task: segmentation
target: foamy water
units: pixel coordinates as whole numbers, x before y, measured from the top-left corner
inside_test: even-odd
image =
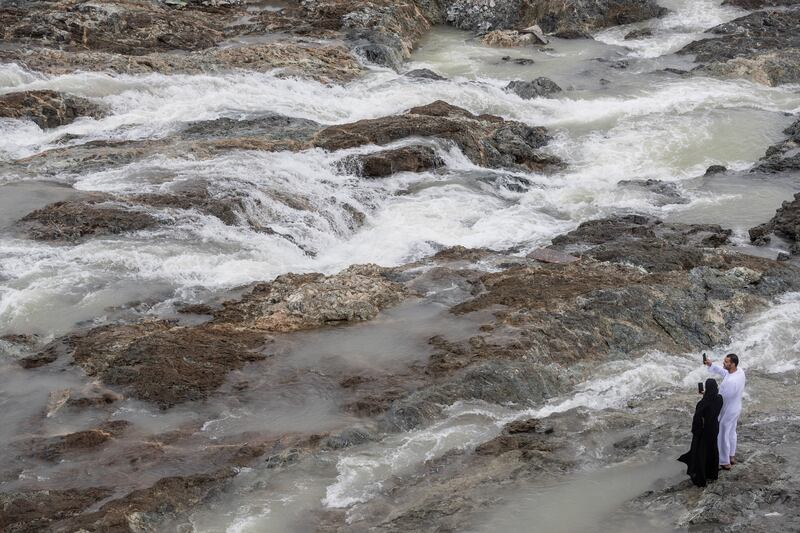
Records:
[[[477,113],[488,112],[550,128],[555,137],[548,150],[569,162],[568,170],[553,176],[525,175],[532,185],[526,193],[459,178],[459,172],[477,170],[456,148],[440,143],[433,144],[448,164],[445,173],[402,174],[383,180],[364,180],[342,173],[335,163],[346,154],[374,151],[374,146],[332,154],[317,149],[299,153],[231,152],[208,159],[159,155],[109,169],[51,176],[80,190],[125,194],[176,191],[184,184],[203,180],[214,198],[239,198],[244,210],[239,226],[226,226],[210,215],[163,210],[154,213],[170,225],[136,234],[91,240],[75,246],[51,245],[3,237],[0,241],[0,315],[6,331],[56,333],[70,328],[68,319],[57,324],[47,318],[60,304],[77,307],[81,320],[100,316],[104,307],[124,305],[127,294],[119,285],[136,285],[161,300],[170,286],[176,298],[270,278],[288,271],[335,271],[354,263],[373,262],[389,265],[410,261],[452,245],[495,247],[537,246],[586,219],[625,209],[660,213],[646,192],[617,188],[619,180],[653,178],[676,181],[692,178],[714,163],[743,169],[762,154],[765,147],[780,138],[781,126],[790,120],[779,113],[797,110],[800,96],[790,89],[770,89],[746,82],[705,79],[658,79],[637,87],[622,86],[616,94],[564,94],[556,98],[525,101],[501,89],[506,80],[457,78],[449,81],[421,83],[381,69],[343,88],[309,81],[279,79],[268,74],[231,74],[219,76],[116,76],[84,73],[49,78],[21,73],[17,66],[2,66],[5,91],[39,88],[66,90],[95,100],[113,111],[109,118],[83,120],[47,132],[24,120],[0,123],[0,157],[17,158],[49,148],[65,133],[81,137],[68,141],[151,139],[173,134],[189,122],[224,117],[245,118],[275,112],[326,123],[345,122],[400,112],[441,98]],[[284,236],[263,234],[251,227],[267,227]],[[281,198],[302,198],[303,209]],[[354,218],[354,211],[365,215],[363,227]]]

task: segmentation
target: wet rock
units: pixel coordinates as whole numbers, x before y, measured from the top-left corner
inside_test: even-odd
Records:
[[[540,248],[528,254],[526,257],[545,263],[565,264],[579,261],[579,258],[571,255],[562,253],[552,249]]]
[[[505,88],[506,91],[512,92],[524,99],[532,99],[538,97],[546,97],[563,91],[556,83],[549,79],[544,77],[540,77],[529,82],[517,80],[509,83]]]
[[[683,270],[695,267],[704,261],[703,247],[714,248],[727,243],[732,232],[717,225],[692,225],[664,223],[654,218],[636,215],[628,215],[606,219],[594,220],[581,224],[576,230],[553,239],[553,247],[562,250],[571,251],[602,261],[623,261],[653,271]]]
[[[346,149],[368,144],[385,144],[412,136],[431,137],[452,141],[476,164],[489,167],[521,168],[541,170],[561,163],[554,157],[539,151],[550,139],[544,128],[531,127],[521,123],[490,115],[477,116],[465,110],[442,101],[437,101],[428,105],[411,109],[406,114],[360,121],[356,123],[332,126],[321,131],[312,142],[315,146],[329,150]]]
[[[644,28],[642,29],[634,30],[628,33],[624,36],[624,40],[636,40],[654,36],[653,35],[653,31],[649,28]]]
[[[357,54],[372,62],[398,69],[403,61],[409,57],[415,43],[431,28],[431,24],[439,22],[441,18],[439,7],[435,2],[413,2],[406,0],[392,2],[385,0],[366,2],[362,0],[324,0],[326,1],[291,4],[279,12],[268,12],[261,15],[262,28],[271,32],[283,32],[299,36],[345,40]]]
[[[786,10],[784,11],[758,11],[715,27],[706,32],[712,34],[709,38],[693,42],[677,52],[681,54],[694,54],[697,61],[704,64],[697,72],[727,78],[746,78],[756,82],[772,86],[800,81],[800,34],[796,30],[800,22],[800,10]]]
[[[201,504],[218,491],[230,479],[237,473],[234,468],[226,468],[216,472],[182,477],[178,476],[163,478],[149,488],[136,490],[121,498],[115,499],[105,504],[97,510],[80,514],[52,524],[51,529],[58,531],[157,531],[164,520],[170,517],[176,517],[181,513]]]
[[[87,237],[97,237],[147,229],[158,224],[157,219],[145,213],[134,211],[104,203],[105,197],[95,197],[94,199],[80,200],[70,200],[54,203],[28,214],[17,222],[16,227],[30,238],[38,240],[76,242]]]
[[[434,169],[443,166],[444,162],[436,153],[434,149],[428,146],[411,146],[377,152],[369,154],[350,156],[341,162],[342,167],[347,171],[363,177],[374,178],[385,177],[400,172],[421,172]]]
[[[442,81],[448,79],[429,69],[415,69],[405,73],[404,76],[412,78],[421,79],[425,79],[437,81]]]
[[[710,165],[706,170],[704,175],[709,176],[723,173],[727,172],[727,168],[725,166],[721,165]]]
[[[791,248],[792,254],[797,254],[800,250],[800,193],[796,193],[792,201],[785,201],[777,211],[773,218],[766,223],[750,229],[749,234],[751,242],[760,245],[766,244],[770,239],[770,234],[774,233],[779,236],[788,240],[792,243]]]
[[[69,51],[46,48],[0,50],[0,62],[15,62],[29,69],[53,75],[69,74],[76,70],[95,71],[109,71],[121,74],[177,73],[196,74],[212,72],[226,72],[235,69],[263,72],[279,69],[282,76],[309,78],[327,83],[331,82],[340,83],[350,81],[363,73],[363,67],[349,49],[339,44],[310,45],[305,42],[278,42],[227,48],[213,48],[182,54],[166,52],[155,52],[144,55],[129,56],[106,52],[90,51]]]
[[[262,331],[293,331],[352,321],[370,320],[376,316],[380,310],[399,303],[406,295],[402,286],[384,277],[386,270],[374,265],[355,265],[333,276],[326,277],[320,274],[288,274],[277,277],[273,282],[258,285],[240,300],[223,303],[223,309],[214,312],[214,324],[234,324],[238,327]]]
[[[547,39],[542,30],[538,25],[534,25],[519,31],[520,33],[532,35],[539,44],[545,45],[549,44],[549,40]]]
[[[114,492],[112,488],[90,488],[86,489],[16,491],[0,493],[0,529],[12,533],[17,533],[37,531],[44,531],[54,522],[67,519],[80,514],[87,508],[111,496]]]
[[[68,124],[80,117],[86,117],[99,118],[103,114],[100,107],[86,99],[49,90],[31,91],[15,92],[0,96],[0,117],[28,119],[33,121],[41,128],[52,128]]]
[[[263,359],[263,355],[254,351],[264,340],[263,335],[246,331],[233,332],[223,327],[196,326],[192,327],[175,326],[163,321],[149,321],[136,324],[102,326],[81,334],[76,334],[56,341],[43,352],[51,352],[60,347],[90,376],[97,376],[106,384],[117,387],[138,398],[153,402],[164,409],[183,402],[202,399],[222,385],[227,373],[242,366],[247,362]]]
[[[794,469],[786,458],[773,452],[766,446],[735,466],[731,471],[720,473],[719,479],[704,490],[695,488],[688,479],[659,490],[648,491],[629,503],[628,507],[637,507],[641,509],[658,509],[675,517],[674,522],[676,527],[700,530],[733,531],[792,531],[800,527],[800,514],[794,500],[800,495],[800,486]]]
[[[518,65],[523,66],[531,65],[535,63],[534,59],[526,58],[513,58],[510,56],[504,56],[500,59],[505,62],[511,62]]]
[[[652,196],[654,204],[660,206],[676,204],[684,204],[689,203],[689,199],[685,198],[680,192],[676,184],[653,179],[646,180],[625,180],[618,182],[618,185],[625,188],[642,190],[647,192]]]
[[[789,137],[782,142],[768,148],[765,155],[751,170],[753,172],[774,173],[787,171],[800,170],[800,118],[783,131]]]
[[[555,33],[566,38],[583,36],[605,27],[636,22],[663,15],[667,11],[650,0],[604,0],[596,1],[574,0],[548,0],[537,2],[518,0],[499,2],[492,0],[445,0],[442,5],[447,23],[462,29],[481,32],[500,29],[518,29],[538,25],[546,33]]]
[[[761,9],[767,7],[791,6],[800,4],[800,0],[725,0],[721,5],[728,5],[750,10]]]
[[[0,10],[0,25],[4,40],[72,49],[85,49],[133,55],[139,55],[155,51],[184,50],[197,50],[214,46],[223,40],[224,17],[195,10],[173,10],[154,2],[142,2],[130,0],[106,0],[96,3],[89,3],[72,0],[65,0],[58,2],[31,2],[22,7],[9,6]]]
[[[523,33],[513,30],[495,30],[488,33],[481,38],[481,42],[487,46],[505,48],[519,47],[539,43],[533,34],[527,33]]]
[[[268,114],[262,117],[251,119],[240,120],[228,118],[220,118],[215,120],[195,122],[189,124],[180,134],[182,139],[199,140],[242,138],[254,138],[274,140],[287,140],[304,141],[321,128],[319,124],[311,120],[275,114]]]
[[[131,424],[121,419],[107,423],[98,428],[81,431],[59,436],[33,439],[24,444],[26,453],[33,457],[49,461],[59,461],[63,455],[70,453],[76,453],[100,447],[119,435]]]
[[[146,321],[134,324],[102,326],[54,341],[39,353],[20,361],[23,367],[32,368],[55,361],[58,357],[68,356],[90,376],[97,376],[106,384],[118,388],[135,397],[167,408],[183,402],[203,399],[222,385],[227,374],[249,362],[264,359],[259,349],[267,340],[266,332],[298,330],[374,318],[380,310],[400,302],[407,295],[404,287],[383,277],[387,270],[373,265],[352,266],[337,275],[326,277],[320,274],[284,275],[269,283],[258,285],[240,300],[225,302],[212,321],[194,326],[180,326],[164,321]]]
[[[153,193],[123,196],[120,200],[135,206],[139,205],[162,209],[196,210],[202,213],[216,217],[227,225],[235,225],[241,221],[245,210],[243,196],[236,196],[233,192],[226,197],[214,198],[203,184],[193,183],[170,194],[157,194]]]

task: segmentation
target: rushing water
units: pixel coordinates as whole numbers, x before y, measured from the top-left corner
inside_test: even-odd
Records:
[[[109,168],[74,169],[38,176],[10,172],[0,176],[0,333],[36,333],[46,340],[85,324],[171,313],[176,302],[205,301],[228,289],[288,272],[337,271],[353,263],[402,264],[452,245],[530,250],[587,219],[617,212],[646,212],[677,221],[720,223],[738,232],[767,219],[798,185],[798,176],[771,178],[742,174],[702,177],[709,164],[745,171],[774,142],[800,109],[798,87],[770,88],[744,81],[674,76],[663,68],[691,68],[691,59],[671,54],[708,28],[742,14],[713,0],[663,0],[672,12],[662,19],[600,32],[594,40],[554,40],[547,49],[492,49],[466,33],[438,27],[421,42],[407,68],[430,68],[450,78],[444,81],[416,80],[375,68],[364,78],[341,87],[259,73],[125,76],[85,72],[51,77],[25,71],[16,65],[0,65],[0,93],[51,88],[87,97],[110,109],[110,115],[44,131],[28,121],[0,120],[0,163],[86,142],[167,139],[191,123],[222,118],[251,119],[274,113],[331,124],[384,116],[442,99],[476,113],[488,113],[547,127],[555,137],[547,149],[569,162],[566,170],[553,175],[525,174],[530,185],[522,191],[501,186],[506,173],[478,169],[454,147],[429,140],[448,165],[444,170],[367,181],[342,172],[335,164],[344,153],[230,152],[202,159],[189,154],[155,152],[138,161]],[[217,504],[191,517],[199,531],[276,531],[312,527],[315,511],[342,509],[357,522],[361,507],[425,461],[493,439],[509,421],[581,408],[617,407],[648,390],[689,388],[703,375],[693,356],[652,354],[639,361],[610,361],[572,393],[538,406],[452,405],[435,424],[328,456],[304,459],[290,471],[244,470]],[[193,423],[201,436],[216,440],[256,426],[276,431],[322,431],[353,423],[325,369],[346,367],[386,372],[428,357],[427,336],[446,327],[457,337],[469,336],[469,328],[457,330],[432,303],[387,313],[381,323],[336,333],[299,334],[274,349],[276,363],[234,405],[220,400],[163,414],[129,401],[115,414],[142,426],[142,434]],[[290,240],[195,212],[161,211],[155,214],[171,223],[155,229],[68,245],[35,242],[17,237],[11,224],[32,209],[90,191],[121,193],[168,192],[202,179],[214,197],[241,196],[248,220],[290,236]],[[745,367],[773,373],[797,368],[800,363],[800,296],[790,294],[738,333],[730,348],[750,354]],[[4,367],[0,407],[16,414],[0,435],[0,445],[10,442],[33,414],[47,408],[49,390],[83,383],[73,371],[45,371],[24,387],[15,384],[19,370]],[[667,472],[646,462],[578,479],[631,486],[626,480],[637,480],[639,492]],[[564,499],[598,496],[569,481],[552,488],[533,487],[529,496],[543,495],[524,518],[533,521]],[[549,76],[566,90],[554,97],[524,100],[502,90],[510,80]],[[675,182],[689,203],[663,206],[647,191],[617,186],[619,181],[651,178]],[[575,519],[579,526],[605,516],[623,501],[604,498]],[[63,485],[57,467],[26,470],[19,486],[34,478]],[[83,426],[87,419],[67,419],[47,427],[54,434]],[[627,31],[651,26],[654,36],[625,42]],[[353,210],[366,214],[364,225],[353,224]],[[297,379],[299,367],[322,370]],[[124,468],[109,474],[123,486]],[[488,518],[487,529],[508,523]],[[369,145],[345,153],[376,151]],[[92,474],[78,484],[99,482]],[[226,387],[244,375],[234,373]]]

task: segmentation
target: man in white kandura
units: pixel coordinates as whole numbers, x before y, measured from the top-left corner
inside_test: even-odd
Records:
[[[719,393],[723,398],[723,405],[719,417],[718,447],[720,467],[728,471],[736,462],[735,458],[737,441],[736,427],[741,410],[742,398],[746,380],[744,371],[738,368],[739,360],[736,354],[728,354],[724,359],[722,366],[712,364],[709,358],[705,362],[711,372],[723,376],[722,382],[719,388]]]

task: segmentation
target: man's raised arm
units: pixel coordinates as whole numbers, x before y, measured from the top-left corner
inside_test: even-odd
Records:
[[[717,374],[724,377],[729,373],[724,369],[724,368],[717,364],[713,364],[710,360],[708,360],[707,365],[710,372]]]

